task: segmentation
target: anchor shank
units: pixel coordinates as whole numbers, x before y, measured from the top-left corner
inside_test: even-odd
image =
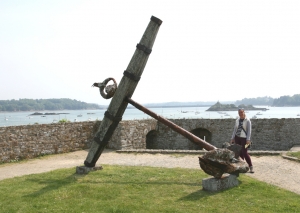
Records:
[[[116,90],[98,130],[95,135],[94,140],[91,145],[89,152],[86,159],[84,163],[86,167],[94,167],[96,163],[103,151],[105,147],[108,143],[114,131],[118,125],[121,120],[128,103],[123,101],[126,96],[132,96],[140,78],[143,72],[152,49],[154,42],[162,21],[156,17],[152,16],[150,21],[140,41],[136,46],[136,49],[123,76],[117,89]]]

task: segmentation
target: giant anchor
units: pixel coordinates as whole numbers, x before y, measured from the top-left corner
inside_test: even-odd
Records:
[[[131,99],[131,97],[139,80],[145,66],[157,33],[162,21],[152,16],[149,24],[130,62],[118,87],[116,81],[112,78],[107,78],[101,83],[94,83],[92,86],[99,87],[101,96],[106,99],[113,97],[107,111],[105,112],[104,117],[98,130],[95,136],[87,157],[84,163],[85,167],[77,167],[77,173],[87,173],[94,168],[96,163],[121,119],[128,103],[169,127],[173,130],[187,138],[192,142],[198,144],[209,152],[198,158],[200,166],[207,174],[214,176],[216,178],[221,178],[224,173],[227,173],[236,175],[247,172],[249,168],[245,162],[239,159],[239,155],[241,148],[239,145],[232,145],[222,149],[219,149],[172,122],[160,116]],[[111,79],[115,83],[112,85],[107,85]]]

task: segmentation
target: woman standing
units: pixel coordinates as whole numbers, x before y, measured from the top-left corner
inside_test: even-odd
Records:
[[[247,151],[247,147],[250,145],[251,141],[250,142],[251,134],[251,120],[246,117],[245,112],[243,108],[239,108],[238,111],[239,117],[236,121],[231,139],[231,143],[235,143],[239,145],[241,145],[242,149],[241,150],[240,156],[243,160],[245,159],[250,169],[250,173],[254,173],[252,162],[250,156]]]

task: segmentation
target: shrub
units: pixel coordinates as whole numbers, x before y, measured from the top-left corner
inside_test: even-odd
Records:
[[[64,119],[59,120],[59,123],[64,123],[71,122],[69,120],[64,118]]]

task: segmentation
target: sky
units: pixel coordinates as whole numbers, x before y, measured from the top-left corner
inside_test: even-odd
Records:
[[[100,82],[109,77],[113,77],[119,83],[150,20],[152,15],[163,21],[158,33],[145,69],[132,97],[136,102],[143,103],[218,101],[229,101],[268,96],[275,98],[286,95],[299,94],[300,48],[300,1],[296,0],[252,0],[194,0],[181,1],[177,0],[125,0],[96,1],[90,0],[0,0],[0,100],[22,99],[26,98],[33,99],[66,98],[103,105],[107,105],[111,102],[102,98],[98,89],[90,86],[95,82]]]

